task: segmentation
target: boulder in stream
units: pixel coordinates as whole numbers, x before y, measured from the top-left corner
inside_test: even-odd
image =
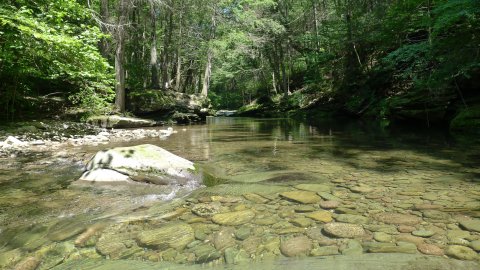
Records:
[[[132,128],[149,127],[154,126],[157,124],[155,121],[137,118],[129,117],[124,117],[116,115],[105,116],[93,116],[87,119],[87,123],[100,127],[105,128]]]
[[[198,179],[195,173],[195,168],[193,163],[170,152],[158,146],[147,144],[129,147],[119,147],[106,150],[100,151],[90,160],[86,166],[87,170],[80,178],[80,180],[100,182],[120,182],[131,181],[146,182],[156,184],[185,184],[190,181]]]

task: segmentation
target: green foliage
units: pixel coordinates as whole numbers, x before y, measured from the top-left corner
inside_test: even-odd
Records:
[[[21,102],[23,97],[59,91],[69,96],[72,102],[90,110],[103,108],[112,97],[111,87],[113,83],[110,66],[98,52],[97,45],[103,35],[97,27],[90,25],[90,15],[84,7],[73,0],[64,1],[38,1],[35,6],[28,1],[19,1],[16,6],[6,3],[0,4],[0,74],[1,86],[4,90],[1,102],[6,105],[7,113],[12,113],[16,108],[14,98]]]

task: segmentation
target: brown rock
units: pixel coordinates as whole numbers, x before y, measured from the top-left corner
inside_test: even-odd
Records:
[[[417,245],[418,250],[422,253],[428,255],[444,256],[444,252],[443,249],[435,245],[431,244],[423,243],[421,243]]]
[[[321,208],[326,209],[334,209],[339,207],[341,203],[338,201],[321,201],[319,204]]]
[[[305,236],[299,236],[281,242],[280,249],[282,253],[282,254],[288,257],[304,256],[310,253],[310,252],[312,248],[312,243],[310,239]]]
[[[280,193],[280,196],[289,200],[297,202],[304,204],[309,204],[318,203],[321,199],[315,192],[305,191],[289,191],[291,192],[286,192]]]
[[[398,231],[402,233],[410,233],[417,229],[416,228],[412,226],[405,225],[402,225],[398,226]]]
[[[320,210],[322,211],[318,211],[311,213],[310,213],[305,216],[314,220],[326,223],[333,221],[332,214],[328,211]]]
[[[408,225],[412,226],[417,224],[421,222],[423,220],[419,217],[414,215],[397,213],[387,212],[384,213],[376,214],[375,219],[376,219],[381,222],[388,224],[404,225]]]

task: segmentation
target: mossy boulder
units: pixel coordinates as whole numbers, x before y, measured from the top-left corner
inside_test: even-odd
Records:
[[[119,147],[101,151],[96,154],[88,163],[86,167],[87,170],[81,178],[82,180],[99,181],[112,181],[112,179],[103,179],[99,178],[99,174],[94,174],[99,170],[112,170],[127,176],[132,180],[142,182],[148,182],[156,184],[184,184],[190,181],[197,181],[197,176],[196,171],[193,163],[170,152],[158,146],[147,144],[128,147]],[[92,175],[96,175],[95,179],[90,179]]]
[[[473,129],[480,130],[480,105],[476,105],[464,109],[459,112],[453,119],[450,123],[450,128],[453,130],[458,130]]]
[[[132,128],[149,127],[154,126],[157,124],[155,121],[137,118],[130,117],[126,117],[115,115],[102,115],[100,116],[93,116],[88,118],[86,122],[95,126],[106,128]]]

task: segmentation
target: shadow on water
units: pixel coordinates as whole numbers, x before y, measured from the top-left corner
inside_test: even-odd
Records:
[[[223,144],[227,143],[231,144],[229,154],[238,159],[231,161],[241,163],[253,170],[262,171],[289,166],[289,159],[301,169],[302,165],[294,162],[322,163],[322,161],[334,161],[345,169],[356,170],[367,170],[378,173],[399,172],[407,170],[429,170],[448,174],[461,168],[464,172],[463,177],[476,181],[480,172],[473,170],[480,166],[480,140],[478,136],[470,135],[454,136],[444,129],[411,127],[399,125],[384,129],[379,123],[345,120],[324,120],[307,123],[290,119],[241,119],[213,119],[209,121],[214,131],[209,141],[213,145]]]

